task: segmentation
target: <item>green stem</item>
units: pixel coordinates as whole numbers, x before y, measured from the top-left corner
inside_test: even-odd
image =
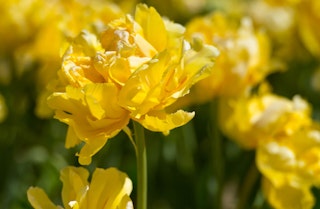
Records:
[[[241,191],[237,206],[237,209],[243,209],[248,208],[248,205],[250,197],[253,193],[255,185],[256,185],[257,181],[259,181],[260,174],[255,164],[255,161],[253,161],[252,166],[251,165],[249,172],[248,170],[247,176],[245,179],[244,183],[241,187]]]
[[[146,209],[147,207],[147,159],[145,141],[144,128],[139,123],[134,121],[133,123],[134,127],[134,134],[136,143],[137,169],[137,179],[138,183],[137,194],[137,208],[140,209]]]
[[[210,106],[211,118],[211,138],[212,136],[211,145],[212,152],[213,172],[214,176],[216,180],[217,186],[217,190],[215,191],[214,198],[214,208],[218,208],[216,209],[222,208],[222,200],[224,181],[224,163],[223,148],[224,150],[223,144],[223,140],[220,134],[219,126],[218,121],[218,99],[216,99],[211,102]]]

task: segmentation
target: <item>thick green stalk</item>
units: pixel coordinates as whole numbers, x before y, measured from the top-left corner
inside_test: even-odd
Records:
[[[137,179],[138,183],[137,194],[137,208],[140,209],[146,209],[147,207],[147,160],[146,149],[145,140],[144,129],[139,123],[134,121],[133,123],[134,127],[134,133],[136,145],[137,167]]]

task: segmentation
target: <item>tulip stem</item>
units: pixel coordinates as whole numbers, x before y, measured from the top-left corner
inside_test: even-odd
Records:
[[[224,183],[224,174],[225,176],[224,169],[224,162],[225,162],[223,150],[224,146],[222,137],[220,133],[219,127],[218,116],[218,99],[216,99],[211,102],[210,106],[211,118],[211,132],[210,134],[212,138],[211,142],[211,146],[212,152],[213,153],[212,158],[213,174],[216,180],[217,186],[217,188],[214,194],[214,208],[223,208],[222,200]]]
[[[136,143],[137,169],[137,180],[138,184],[137,189],[137,208],[140,209],[146,209],[147,207],[147,159],[145,141],[144,128],[139,123],[134,121],[133,123],[134,127],[134,134]]]
[[[241,192],[239,196],[238,204],[237,205],[237,209],[244,209],[249,207],[250,196],[253,194],[255,194],[256,196],[257,191],[255,191],[257,182],[261,181],[260,180],[260,174],[256,166],[255,161],[253,161],[252,165],[249,170],[242,186],[241,187]]]

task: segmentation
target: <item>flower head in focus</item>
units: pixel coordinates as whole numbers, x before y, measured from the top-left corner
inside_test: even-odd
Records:
[[[125,173],[121,172],[115,168],[104,169],[98,168],[94,171],[90,184],[87,180],[89,176],[89,172],[85,169],[81,167],[72,167],[70,166],[62,169],[60,178],[63,184],[62,193],[62,201],[65,209],[103,209],[107,208],[114,209],[133,209],[133,205],[129,196],[132,190],[132,183]],[[42,189],[35,187],[28,188],[28,199],[34,209],[64,209],[60,206],[54,205]]]
[[[167,112],[167,108],[171,106],[177,99],[187,94],[192,85],[210,74],[215,58],[218,53],[215,47],[198,42],[189,43],[184,38],[184,27],[161,17],[154,8],[139,3],[134,17],[129,15],[112,21],[106,25],[106,29],[98,37],[92,33],[83,31],[71,44],[64,55],[62,67],[59,71],[59,84],[57,89],[49,98],[49,104],[56,112],[55,117],[69,125],[69,132],[66,142],[67,147],[74,146],[82,141],[86,143],[80,153],[80,163],[89,164],[92,156],[106,143],[107,139],[115,135],[128,124],[130,118],[140,123],[149,130],[167,133],[172,129],[183,125],[192,119],[195,114],[179,110],[173,113]]]

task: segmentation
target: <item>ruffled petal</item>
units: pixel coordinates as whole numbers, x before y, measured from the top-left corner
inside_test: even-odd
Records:
[[[163,111],[153,112],[150,114],[145,115],[143,118],[136,120],[139,122],[147,129],[158,132],[163,132],[164,134],[168,134],[170,130],[184,125],[187,123],[194,117],[195,113],[193,112],[186,112],[182,110],[178,110],[178,111],[174,113],[168,114]]]
[[[106,138],[105,136],[101,136],[96,138],[91,138],[91,139],[86,141],[81,150],[79,154],[78,152],[77,155],[79,158],[79,163],[82,165],[88,165],[90,164],[92,159],[91,159],[93,155],[97,153],[106,143],[109,138]]]

